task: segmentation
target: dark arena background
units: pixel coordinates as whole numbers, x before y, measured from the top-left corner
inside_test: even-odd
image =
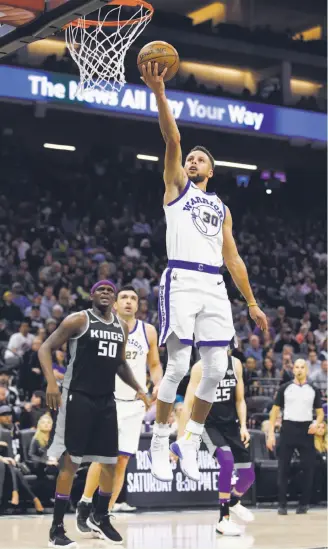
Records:
[[[326,215],[327,191],[326,152],[327,109],[326,54],[327,43],[326,2],[319,0],[153,0],[154,14],[149,24],[127,51],[125,62],[126,83],[121,90],[95,90],[83,95],[78,87],[79,72],[66,47],[62,26],[80,15],[97,10],[102,1],[62,0],[3,0],[0,13],[0,549],[46,548],[58,468],[53,465],[41,473],[28,452],[40,417],[46,413],[45,382],[36,353],[42,343],[69,313],[89,308],[89,289],[98,280],[111,278],[119,288],[130,283],[139,291],[138,318],[158,327],[158,301],[160,277],[167,264],[163,205],[163,166],[165,147],[159,129],[155,97],[139,78],[137,54],[146,43],[159,39],[173,45],[180,55],[180,68],[175,78],[166,84],[167,96],[180,130],[183,156],[198,143],[208,148],[215,158],[215,172],[207,191],[216,193],[232,212],[234,237],[247,268],[256,300],[269,318],[269,332],[263,336],[249,317],[246,304],[226,269],[224,276],[232,306],[238,348],[236,353],[242,362],[256,481],[242,501],[254,511],[255,519],[239,538],[216,535],[215,524],[218,519],[218,465],[202,444],[199,454],[201,481],[189,481],[174,463],[174,480],[167,484],[153,479],[147,452],[155,416],[156,401],[144,419],[138,453],[130,460],[114,523],[123,535],[125,549],[319,549],[327,546],[326,500],[327,496],[327,268]],[[304,517],[294,513],[304,480],[298,451],[293,453],[288,486],[288,516],[277,516],[280,417],[276,423],[277,445],[272,452],[266,446],[269,415],[278,387],[293,378],[292,367],[297,358],[306,359],[309,380],[320,392],[326,419],[320,433],[315,435],[316,459],[310,509]],[[74,527],[74,512],[83,490],[88,465],[83,465],[77,472],[66,522],[68,533],[82,547],[106,547],[105,541],[80,538]],[[170,418],[174,438],[189,376],[180,383],[175,409]],[[66,370],[66,346],[53,356],[53,368],[59,386]],[[14,498],[9,467],[18,469],[23,479]],[[164,371],[167,359],[165,347],[159,349]],[[27,492],[24,482],[33,491],[39,503]],[[149,395],[153,388],[148,375]],[[198,358],[195,347],[192,362]]]

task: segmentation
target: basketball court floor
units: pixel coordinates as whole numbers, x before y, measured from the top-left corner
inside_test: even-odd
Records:
[[[238,538],[219,537],[215,532],[215,525],[217,518],[217,512],[207,509],[194,511],[148,512],[133,514],[118,514],[113,522],[124,538],[123,548],[128,549],[283,549],[327,549],[327,513],[324,509],[310,510],[307,515],[296,515],[295,510],[291,510],[288,516],[278,516],[276,510],[255,510],[255,523],[247,527],[244,535]],[[0,549],[39,549],[47,547],[51,516],[30,516],[0,517]],[[66,519],[67,534],[79,543],[79,549],[104,549],[111,545],[103,541],[95,539],[82,539],[75,530],[74,515],[68,515]]]

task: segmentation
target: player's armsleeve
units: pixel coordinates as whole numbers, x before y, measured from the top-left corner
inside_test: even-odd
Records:
[[[284,397],[286,386],[281,386],[278,390],[275,398],[274,405],[280,407],[280,408],[284,408]]]

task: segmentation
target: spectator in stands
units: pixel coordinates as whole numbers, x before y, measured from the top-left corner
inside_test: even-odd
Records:
[[[125,256],[131,259],[136,259],[136,260],[140,259],[140,254],[141,256],[140,250],[135,247],[135,243],[134,238],[130,237],[129,236],[127,246],[125,246],[123,251]]]
[[[13,301],[13,295],[11,291],[6,291],[3,295],[3,304],[0,309],[0,319],[6,320],[9,324],[11,326],[13,322],[21,322],[23,319],[23,314],[21,310]]]
[[[64,310],[62,306],[58,303],[57,305],[56,303],[52,309],[52,316],[51,318],[55,320],[57,324],[58,325],[62,320],[64,316]]]
[[[35,509],[38,513],[43,513],[44,509],[40,501],[31,489],[28,482],[22,473],[18,468],[14,459],[10,458],[9,459],[7,454],[6,456],[2,456],[6,459],[0,459],[6,466],[10,475],[11,481],[11,485],[12,497],[11,501],[12,505],[17,506],[19,505],[21,491],[24,490],[33,502]],[[13,421],[12,411],[8,405],[0,405],[0,443],[3,442],[3,433],[11,429],[14,419]],[[2,445],[1,447],[2,453],[7,447]],[[2,486],[0,486],[0,500],[2,495]]]
[[[52,366],[55,378],[59,386],[62,386],[62,384],[66,370],[65,363],[65,353],[61,350],[56,350],[55,354],[55,358],[53,363]]]
[[[257,371],[257,363],[254,357],[251,356],[246,359],[245,366],[243,373],[244,382],[245,388],[245,393],[248,397],[251,393],[251,388],[252,386],[256,386],[258,385],[257,381],[259,378]]]
[[[47,286],[44,290],[43,295],[41,302],[41,306],[43,307],[44,313],[46,315],[45,319],[51,317],[51,313],[52,309],[56,302],[56,298],[53,294],[53,287],[51,286]]]
[[[26,310],[25,309],[31,305],[31,301],[24,295],[24,291],[22,286],[21,283],[17,282],[13,284],[12,289],[12,299],[13,303],[17,305],[20,309],[22,313]]]
[[[249,339],[249,345],[246,349],[245,354],[245,358],[252,357],[257,361],[260,362],[262,361],[262,350],[260,346],[260,341],[259,337],[255,335],[251,335]]]
[[[20,419],[20,425],[21,429],[30,428],[36,428],[40,417],[44,415],[46,411],[46,406],[45,393],[42,391],[35,391],[32,395],[31,401],[24,404],[24,408],[22,411]]]
[[[322,392],[323,398],[327,399],[327,384],[328,380],[327,375],[328,374],[327,365],[328,364],[327,360],[323,360],[322,362],[321,360],[321,368],[310,374],[310,380],[314,385],[316,387]]]
[[[327,321],[320,312],[321,318],[319,316],[319,325],[317,329],[314,332],[315,339],[318,346],[321,346],[327,337]]]
[[[281,384],[287,383],[288,382],[292,380],[294,376],[293,373],[293,364],[292,355],[288,352],[286,350],[283,358],[281,374]]]
[[[146,236],[152,234],[152,232],[151,228],[149,224],[146,220],[146,217],[142,212],[139,216],[139,221],[137,221],[133,224],[132,231],[134,235],[142,235]]]
[[[317,352],[312,350],[308,354],[307,364],[309,375],[310,376],[315,373],[315,372],[320,370],[321,366],[321,362],[318,359],[318,357]]]
[[[29,400],[35,390],[40,390],[44,382],[44,380],[38,356],[38,351],[42,343],[43,342],[41,338],[36,336],[33,341],[31,348],[24,353],[22,362],[20,366],[20,370],[19,383],[22,390],[25,396]]]
[[[323,342],[320,348],[320,352],[319,357],[320,360],[328,360],[327,343],[328,342],[327,337]]]
[[[317,426],[317,428],[316,433],[314,437],[314,441],[315,447],[318,453],[327,457],[328,448],[327,429],[327,425],[324,421]]]
[[[278,333],[280,332],[284,324],[288,323],[291,327],[291,321],[286,316],[286,310],[284,306],[279,306],[277,309],[277,315],[273,322],[272,321],[272,326],[277,334]]]
[[[147,297],[150,293],[150,284],[149,279],[145,278],[145,269],[141,267],[136,270],[136,275],[134,279],[132,280],[132,284],[135,289],[139,294],[139,290],[144,290],[144,291]]]
[[[284,328],[281,333],[278,340],[275,344],[274,347],[274,351],[278,353],[281,353],[285,345],[288,345],[292,347],[295,353],[299,353],[300,351],[300,347],[293,334],[291,328],[287,327],[289,328]]]
[[[46,322],[45,331],[45,339],[55,331],[57,327],[57,323],[55,319],[53,318],[48,318]],[[40,335],[39,331],[38,334],[39,335]]]
[[[30,317],[31,315],[32,307],[34,306],[39,307],[40,311],[40,315],[43,320],[45,320],[49,316],[48,312],[48,308],[42,303],[42,297],[39,293],[34,293],[32,299],[32,304],[28,307],[25,309],[24,316],[26,317]]]
[[[58,304],[62,307],[65,316],[70,313],[75,304],[75,301],[71,294],[70,290],[67,288],[64,288],[64,287],[60,289],[58,296]]]
[[[24,354],[27,350],[31,348],[34,337],[33,335],[29,333],[30,327],[28,322],[25,321],[20,324],[19,332],[13,334],[10,338],[7,348],[5,352],[5,359],[7,363],[8,363],[14,359],[18,359],[22,358]]]
[[[265,357],[263,363],[261,377],[263,378],[267,378],[271,379],[276,377],[276,369],[273,360],[269,357]]]
[[[303,341],[300,345],[300,352],[303,354],[308,354],[311,350],[315,350],[315,352],[317,348],[314,334],[310,330],[306,335]]]
[[[35,335],[37,333],[38,329],[44,327],[44,319],[41,317],[40,308],[38,305],[32,305],[31,310],[29,322],[30,328],[31,333]]]
[[[236,335],[242,342],[249,341],[249,338],[252,332],[250,324],[248,319],[248,315],[246,311],[242,311],[239,316],[239,318],[235,324],[234,323]],[[257,335],[259,334],[254,334]]]
[[[20,413],[20,400],[17,387],[12,384],[13,378],[10,369],[5,367],[0,372],[0,385],[5,388],[5,400],[11,405],[15,408],[16,415]]]
[[[0,342],[4,344],[4,348],[6,346],[5,344],[9,341],[11,333],[9,330],[7,321],[3,319],[0,319]]]
[[[41,479],[46,473],[49,473],[49,467],[54,468],[59,464],[56,459],[47,456],[47,449],[53,424],[51,416],[47,412],[38,419],[36,431],[33,437],[30,445],[28,455],[34,466],[32,471]]]

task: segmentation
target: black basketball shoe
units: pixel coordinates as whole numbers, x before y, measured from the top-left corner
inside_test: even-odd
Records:
[[[77,544],[66,536],[66,535],[63,523],[59,524],[60,525],[53,524],[50,530],[49,537],[48,547],[52,548],[55,547],[64,548],[68,549],[77,548]]]
[[[109,541],[113,544],[122,544],[123,540],[121,536],[112,525],[110,521],[110,517],[108,514],[101,516],[96,515],[96,514],[92,512],[87,520],[87,524],[93,531],[98,533],[100,538]]]
[[[297,507],[296,512],[296,514],[307,514],[308,508],[306,505],[301,505],[301,504]]]
[[[287,507],[283,505],[280,505],[278,508],[278,514],[281,515],[287,515]]]
[[[76,529],[78,533],[82,536],[86,538],[94,537],[92,530],[88,527],[86,522],[91,512],[92,508],[92,503],[82,502],[84,501],[79,501],[77,505],[76,514]]]

